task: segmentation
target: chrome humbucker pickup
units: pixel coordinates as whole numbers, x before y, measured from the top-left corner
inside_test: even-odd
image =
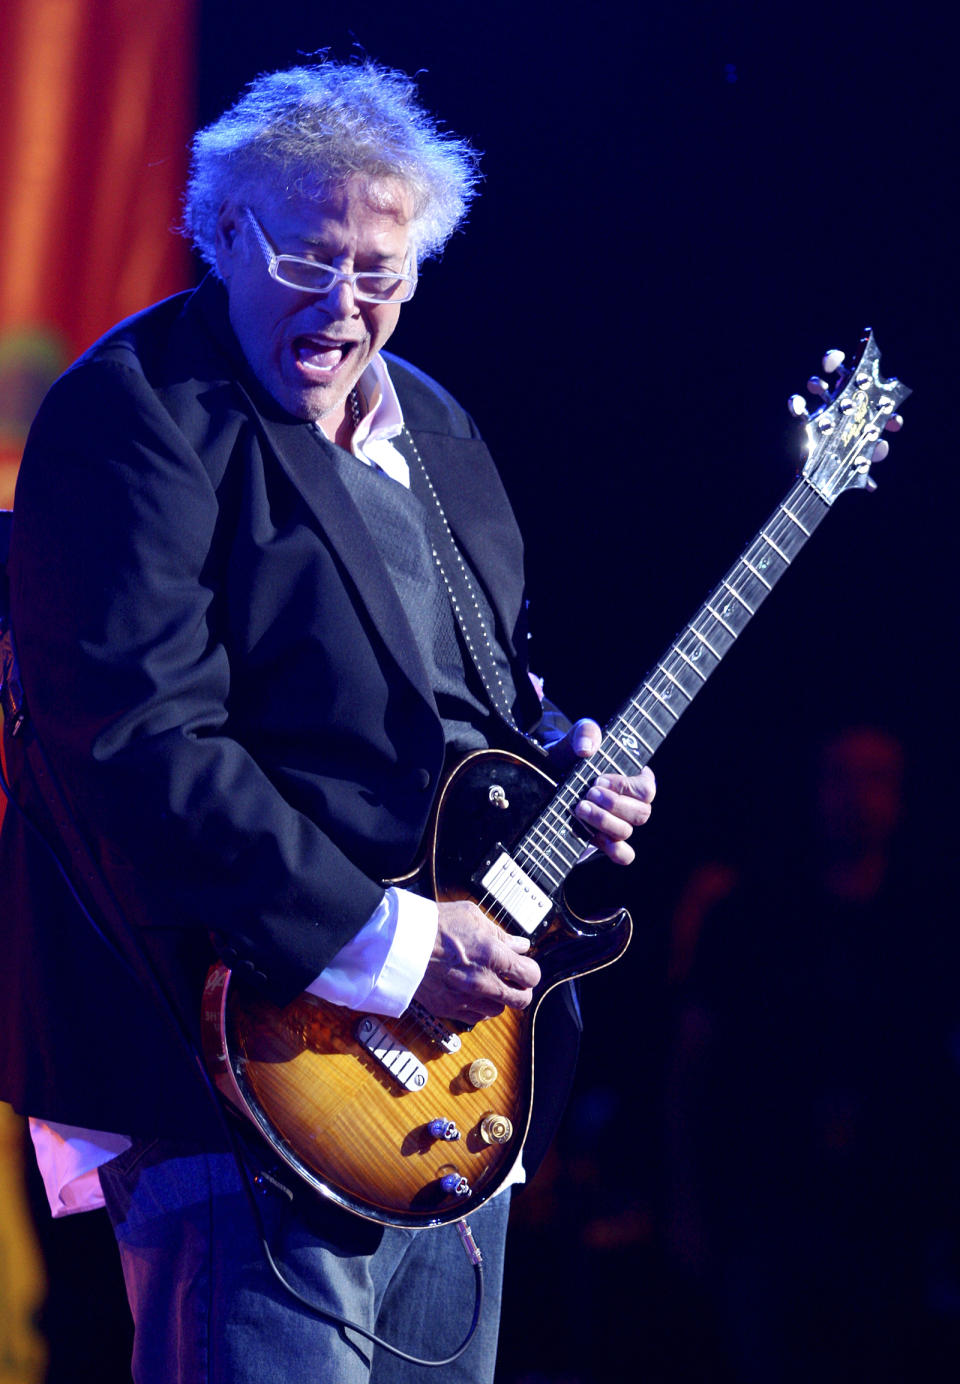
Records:
[[[531,935],[536,931],[552,907],[552,901],[516,863],[506,851],[502,851],[481,878],[481,884],[493,897],[522,931]]]

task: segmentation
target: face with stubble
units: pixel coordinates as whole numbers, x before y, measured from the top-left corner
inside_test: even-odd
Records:
[[[217,227],[217,267],[228,292],[230,320],[247,361],[260,383],[285,410],[299,418],[320,423],[331,437],[343,419],[348,396],[374,354],[384,346],[397,325],[401,304],[357,300],[352,285],[341,282],[325,293],[309,292],[274,281],[252,223],[252,211],[274,252],[315,260],[345,272],[403,272],[409,265],[412,198],[408,188],[398,179],[371,180],[355,176],[339,187],[325,189],[313,198],[300,193],[285,197],[263,188],[245,201],[227,201],[221,210]]]

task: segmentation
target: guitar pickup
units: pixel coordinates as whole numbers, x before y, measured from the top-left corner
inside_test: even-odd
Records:
[[[513,922],[527,935],[533,935],[552,908],[552,899],[539,888],[506,851],[501,849],[480,879],[481,885],[507,913]]]
[[[414,1091],[422,1089],[427,1083],[428,1073],[426,1068],[417,1057],[400,1043],[386,1025],[373,1015],[364,1015],[358,1021],[355,1031],[357,1040],[405,1090]]]

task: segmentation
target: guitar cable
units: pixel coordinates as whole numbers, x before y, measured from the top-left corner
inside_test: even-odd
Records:
[[[7,780],[2,749],[0,745],[0,792],[53,862],[73,900],[98,938],[131,977],[150,993],[169,1023],[199,1076],[215,1108],[218,1121],[226,1137],[253,1220],[256,1235],[269,1268],[282,1288],[311,1314],[353,1333],[397,1358],[414,1365],[437,1369],[454,1363],[467,1350],[479,1324],[484,1298],[483,1257],[465,1219],[455,1225],[474,1272],[475,1298],[472,1318],[464,1339],[452,1353],[441,1359],[425,1359],[406,1352],[363,1326],[310,1300],[289,1282],[275,1258],[268,1239],[250,1173],[240,1149],[237,1136],[200,1053],[178,1009],[155,972],[139,938],[131,928],[126,934],[143,969],[138,972],[121,948],[95,918],[78,891],[53,844],[17,800]],[[61,814],[83,848],[86,859],[92,866],[98,884],[111,894],[59,790],[35,728],[21,704],[15,733],[31,735],[53,793],[57,794]]]

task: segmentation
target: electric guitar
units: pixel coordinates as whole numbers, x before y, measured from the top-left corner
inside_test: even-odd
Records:
[[[627,949],[633,925],[625,909],[595,921],[574,916],[564,900],[564,883],[584,852],[584,829],[572,812],[599,772],[634,773],[646,765],[843,490],[877,487],[868,472],[887,446],[880,433],[901,426],[896,409],[910,391],[898,381],[879,377],[879,350],[869,332],[855,368],[842,370],[833,390],[816,377],[807,386],[822,399],[812,416],[795,394],[791,410],[807,420],[808,456],[797,481],[729,571],[604,730],[601,748],[558,783],[542,767],[499,749],[471,753],[453,770],[438,795],[417,883],[437,901],[472,899],[506,931],[527,935],[543,976],[527,1011],[508,1010],[465,1031],[413,1003],[398,1020],[336,1007],[304,994],[282,1009],[249,994],[220,963],[208,973],[203,1002],[204,1050],[219,1093],[255,1125],[280,1156],[320,1194],[363,1217],[394,1226],[428,1227],[463,1219],[502,1188],[521,1153],[531,1115],[537,1016],[542,1000],[557,984],[611,964]],[[839,366],[839,351],[823,357],[826,373]]]

